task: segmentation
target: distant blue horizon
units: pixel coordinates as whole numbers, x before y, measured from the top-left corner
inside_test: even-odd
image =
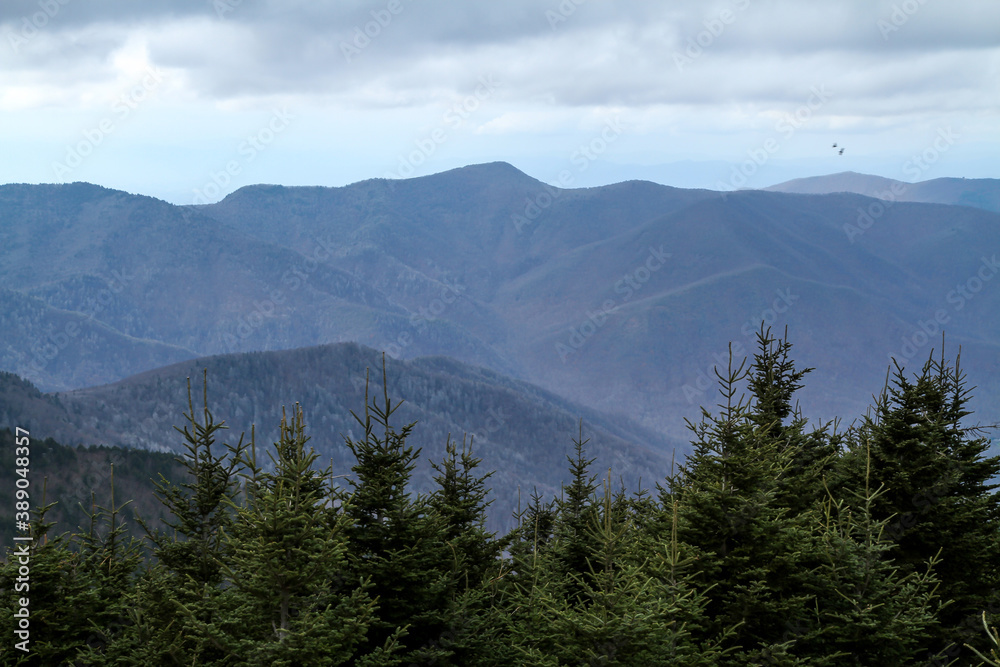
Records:
[[[359,2],[266,3],[260,0],[69,3],[13,0],[0,4],[0,146],[0,182],[89,182],[182,204],[215,201],[248,184],[343,186],[370,178],[426,175],[472,164],[503,161],[553,186],[563,169],[573,173],[572,187],[591,187],[637,178],[683,188],[764,188],[790,179],[851,171],[911,182],[941,177],[998,178],[1000,96],[995,67],[1000,58],[1000,3],[978,0],[915,4],[907,14],[895,0],[749,3],[745,0],[618,3],[450,0],[430,4],[401,2],[395,13]],[[938,158],[914,170],[914,160],[936,152]]]

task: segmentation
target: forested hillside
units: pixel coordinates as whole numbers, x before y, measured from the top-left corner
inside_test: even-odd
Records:
[[[0,341],[0,369],[16,373],[48,392],[103,385],[186,359],[225,353],[283,350],[342,342],[362,343],[402,360],[444,355],[526,381],[590,408],[621,415],[675,440],[685,437],[685,424],[709,398],[713,371],[731,341],[746,354],[759,321],[798,332],[801,359],[817,368],[815,384],[804,388],[799,399],[818,417],[861,413],[890,356],[909,366],[918,365],[943,330],[983,372],[974,406],[985,418],[1000,419],[1000,296],[995,249],[1000,243],[1000,213],[961,205],[962,197],[887,202],[847,191],[831,194],[688,190],[635,181],[592,188],[560,188],[538,181],[508,164],[495,161],[413,179],[371,179],[336,188],[257,185],[241,188],[214,205],[180,206],[83,183],[0,186],[0,325],[8,335]],[[967,183],[987,198],[997,183]]]
[[[90,514],[96,506],[111,507],[112,474],[117,502],[131,501],[122,516],[132,533],[139,530],[133,516],[141,516],[152,526],[159,526],[168,513],[153,494],[155,481],[162,475],[176,484],[182,481],[183,468],[174,455],[141,450],[113,447],[71,447],[63,445],[50,438],[39,438],[32,441],[29,459],[30,463],[31,498],[41,503],[56,503],[47,514],[47,520],[55,522],[49,533],[53,536],[88,528]],[[17,474],[14,431],[0,428],[0,486],[14,490]],[[5,546],[13,543],[15,520],[13,503],[0,507],[0,539]]]
[[[973,207],[1000,213],[1000,179],[986,178],[939,178],[918,182],[907,182],[851,172],[842,173],[796,179],[765,188],[770,191],[806,194],[825,194],[841,192],[851,192],[892,202],[901,201],[935,203]]]
[[[363,403],[367,371],[382,368],[382,354],[367,347],[344,343],[296,350],[225,355],[203,358],[151,371],[114,384],[58,394],[43,394],[12,374],[0,375],[0,428],[20,426],[70,445],[107,445],[179,452],[182,441],[172,427],[180,424],[179,413],[187,404],[188,377],[198,386],[206,370],[213,413],[230,428],[225,437],[235,440],[255,426],[258,442],[267,447],[277,440],[281,411],[300,404],[308,420],[308,435],[321,460],[345,471],[353,460],[343,437],[357,437],[358,427],[350,413]],[[449,437],[473,439],[485,465],[497,472],[492,481],[496,500],[490,512],[494,528],[508,526],[510,514],[517,506],[519,493],[525,498],[535,489],[547,496],[559,490],[562,457],[581,421],[601,468],[613,468],[629,487],[650,486],[667,474],[675,449],[684,447],[622,418],[611,417],[570,402],[540,388],[441,356],[404,361],[387,358],[391,394],[404,401],[397,416],[404,423],[420,423],[410,442],[425,453],[414,473],[414,489],[425,493],[434,485],[428,458],[441,458]],[[382,381],[377,372],[372,386]]]
[[[1000,499],[995,490],[1000,464],[967,408],[971,392],[959,359],[934,354],[915,375],[895,368],[867,415],[846,429],[834,424],[811,424],[796,407],[796,395],[810,380],[809,369],[795,365],[790,342],[760,331],[752,361],[734,360],[719,372],[717,404],[691,426],[693,452],[652,492],[630,493],[619,486],[614,472],[596,468],[586,440],[577,438],[564,461],[561,493],[535,496],[521,508],[514,529],[500,536],[485,529],[490,475],[475,450],[453,441],[434,462],[435,484],[430,494],[414,494],[410,483],[419,455],[409,442],[416,432],[399,416],[391,381],[369,385],[348,443],[350,470],[327,466],[311,449],[306,416],[297,407],[283,410],[274,446],[233,442],[227,447],[204,393],[195,392],[184,417],[185,482],[159,486],[174,529],[140,539],[123,525],[115,505],[95,511],[96,530],[46,542],[39,522],[30,551],[30,658],[4,644],[5,664],[417,665],[866,665],[981,664],[977,655],[996,654],[996,631],[986,632],[1000,617]],[[14,623],[18,561],[12,557],[0,569],[0,618]]]

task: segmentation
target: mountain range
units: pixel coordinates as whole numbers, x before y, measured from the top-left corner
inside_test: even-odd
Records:
[[[444,356],[534,385],[578,404],[632,420],[674,442],[686,438],[684,421],[715,402],[712,367],[753,352],[754,332],[763,322],[789,334],[799,366],[815,367],[799,397],[806,417],[855,419],[882,387],[891,356],[908,367],[923,362],[946,330],[946,354],[962,349],[963,364],[977,388],[972,406],[984,422],[1000,417],[1000,294],[995,251],[1000,248],[1000,217],[995,206],[998,180],[945,179],[906,185],[907,197],[875,198],[886,182],[852,174],[782,184],[768,191],[712,192],[635,181],[593,188],[563,189],[539,182],[506,163],[491,163],[408,180],[374,179],[339,188],[262,185],[244,187],[215,204],[184,207],[87,184],[0,186],[0,365],[49,393],[97,386],[196,357],[356,342],[403,360]]]
[[[573,439],[582,435],[595,472],[613,470],[614,480],[632,489],[652,487],[667,475],[678,444],[625,419],[612,417],[572,403],[552,393],[483,368],[469,366],[448,357],[425,357],[404,362],[386,358],[387,388],[382,383],[382,353],[353,343],[342,343],[283,351],[226,354],[191,360],[156,369],[111,384],[47,395],[14,374],[0,372],[0,429],[20,427],[68,446],[99,444],[180,453],[184,438],[174,429],[186,426],[190,395],[198,419],[206,396],[215,421],[224,421],[228,430],[224,440],[230,444],[253,439],[261,466],[268,467],[267,452],[278,437],[280,418],[300,406],[305,417],[311,446],[319,453],[322,464],[332,463],[335,475],[348,476],[355,459],[344,440],[363,438],[364,428],[353,415],[364,416],[367,388],[369,399],[382,404],[384,389],[399,409],[392,420],[395,429],[416,422],[408,443],[422,452],[414,477],[414,490],[425,493],[434,487],[431,463],[443,460],[448,439],[467,443],[482,461],[481,474],[493,471],[490,482],[494,495],[490,515],[497,526],[504,526],[521,499],[523,507],[534,490],[550,498],[568,478],[566,457],[573,452]]]
[[[770,191],[803,194],[825,194],[848,192],[891,201],[899,201],[946,204],[972,207],[1000,213],[1000,179],[939,178],[918,182],[907,182],[853,172],[843,172],[834,174],[796,179],[765,188]]]

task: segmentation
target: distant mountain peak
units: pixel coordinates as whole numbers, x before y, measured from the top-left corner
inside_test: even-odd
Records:
[[[908,182],[848,171],[826,175],[796,179],[774,185],[763,189],[768,191],[801,194],[827,194],[846,192],[887,200],[967,206],[1000,213],[1000,179],[982,179],[938,178],[924,181]]]
[[[803,194],[829,194],[837,192],[848,192],[870,196],[875,196],[888,190],[901,182],[893,179],[850,171],[845,171],[831,174],[795,179],[774,185],[763,189],[769,191]]]
[[[472,185],[480,183],[527,184],[541,184],[538,180],[530,176],[504,160],[494,162],[474,164],[409,179],[399,179],[403,181],[423,182],[437,180],[457,180]]]

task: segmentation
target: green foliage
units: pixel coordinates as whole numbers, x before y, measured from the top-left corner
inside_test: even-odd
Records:
[[[188,411],[184,415],[188,425],[175,429],[183,436],[185,456],[177,458],[187,472],[186,481],[176,483],[163,476],[154,484],[156,496],[171,516],[164,522],[171,532],[153,528],[142,522],[156,562],[139,582],[134,613],[136,619],[132,633],[117,647],[125,654],[137,655],[152,663],[186,663],[221,659],[225,654],[216,638],[204,632],[204,626],[211,624],[218,610],[224,568],[231,557],[231,549],[224,537],[233,520],[231,506],[237,493],[236,473],[244,447],[241,439],[234,447],[215,442],[226,426],[215,421],[208,406],[207,371],[204,379],[201,418],[195,410],[188,381]]]
[[[989,657],[984,655],[977,649],[967,644],[966,646],[976,654],[976,656],[982,660],[991,667],[1000,667],[1000,638],[1000,634],[995,627],[991,629],[987,624],[985,611],[982,616],[982,625],[989,640],[992,644]]]
[[[93,631],[82,611],[93,610],[99,597],[99,589],[89,577],[83,556],[71,549],[70,538],[64,535],[49,538],[49,530],[53,525],[44,519],[51,506],[42,506],[36,512],[33,527],[33,538],[26,561],[30,570],[28,577],[19,577],[18,570],[23,551],[19,548],[8,552],[8,560],[0,570],[0,623],[11,630],[11,636],[0,649],[5,664],[30,665],[64,664],[73,658],[91,639]],[[22,606],[17,601],[24,597],[29,601],[30,619],[28,653],[14,649],[13,631],[19,624],[13,613]]]
[[[761,329],[753,362],[733,360],[718,376],[722,400],[691,427],[694,451],[654,494],[613,486],[611,470],[599,486],[580,423],[571,446],[563,491],[552,499],[535,491],[508,534],[498,537],[487,529],[491,473],[483,473],[471,440],[444,440],[444,457],[431,463],[435,488],[426,496],[410,489],[421,451],[408,442],[415,425],[393,426],[400,404],[390,400],[385,364],[380,389],[354,417],[363,434],[344,438],[354,461],[349,477],[318,463],[300,406],[281,418],[269,457],[258,460],[255,434],[248,445],[217,442],[224,427],[208,409],[207,384],[199,412],[188,393],[181,482],[161,476],[153,487],[166,515],[166,531],[144,522],[149,551],[145,560],[117,491],[118,464],[108,469],[108,503],[93,496],[78,532],[51,537],[53,504],[38,508],[30,553],[31,591],[15,591],[19,566],[11,551],[0,567],[0,622],[13,624],[18,594],[31,595],[32,653],[24,656],[2,646],[4,664],[177,665],[688,665],[846,665],[969,664],[977,658],[996,666],[1000,642],[995,629],[1000,509],[994,481],[1000,466],[978,429],[963,427],[969,393],[958,365],[932,358],[912,381],[899,369],[861,425],[838,435],[829,424],[811,428],[792,401],[809,369],[796,370],[789,342]],[[81,452],[42,445],[38,450],[73,466]]]
[[[912,381],[899,367],[854,437],[854,445],[844,464],[857,478],[865,456],[870,456],[871,486],[885,487],[872,504],[873,519],[886,522],[885,536],[894,543],[893,555],[904,572],[919,572],[930,558],[940,559],[935,571],[940,581],[939,596],[946,604],[937,615],[941,625],[931,636],[926,648],[932,654],[943,653],[954,659],[964,641],[986,650],[977,627],[979,616],[985,609],[995,613],[1000,596],[1000,565],[995,556],[1000,548],[1000,503],[994,480],[1000,473],[1000,456],[987,456],[989,440],[960,422],[969,415],[966,405],[970,396],[958,357],[953,364],[942,356],[936,360],[932,355]]]
[[[399,404],[393,404],[388,395],[383,361],[383,400],[369,399],[367,389],[364,418],[354,415],[364,434],[360,440],[345,439],[356,460],[349,482],[354,491],[343,499],[347,521],[347,536],[351,544],[348,569],[353,578],[371,582],[370,594],[379,605],[362,649],[365,653],[399,640],[408,660],[414,662],[446,659],[450,654],[444,637],[448,631],[449,584],[452,579],[452,551],[447,542],[447,528],[444,519],[433,512],[428,498],[411,496],[408,486],[419,452],[405,443],[414,425],[405,425],[397,432],[390,421]]]
[[[93,507],[92,498],[98,505],[107,506],[110,502],[110,473],[114,466],[116,494],[131,501],[120,516],[131,532],[138,530],[136,516],[143,516],[152,527],[160,527],[167,513],[154,494],[150,479],[162,475],[173,482],[181,480],[183,469],[172,455],[144,450],[106,447],[69,447],[50,438],[40,439],[32,438],[30,475],[34,496],[41,500],[40,489],[44,485],[47,499],[52,506],[45,517],[54,524],[49,534],[55,535],[86,528],[89,524],[89,514]],[[0,432],[0,488],[14,488],[16,477],[14,432],[3,428]],[[11,545],[14,534],[14,507],[12,503],[0,506],[0,542]]]
[[[442,520],[444,527],[443,536],[452,552],[455,593],[467,591],[480,584],[493,572],[499,551],[493,535],[485,529],[489,490],[486,484],[492,472],[478,477],[476,471],[482,460],[473,456],[472,443],[467,446],[464,441],[460,453],[455,442],[449,438],[446,447],[446,458],[440,463],[431,463],[438,474],[434,477],[438,487],[430,496],[428,508]]]
[[[279,439],[271,456],[273,472],[261,472],[252,460],[248,462],[247,492],[244,504],[240,506],[226,541],[233,553],[224,568],[232,587],[225,592],[227,613],[207,626],[204,633],[216,635],[219,643],[251,665],[331,665],[350,664],[357,645],[363,641],[376,604],[367,595],[368,581],[350,578],[347,568],[347,514],[329,504],[332,492],[327,483],[333,471],[315,469],[316,452],[304,449],[308,439],[301,410],[297,406],[291,421],[282,420]]]
[[[702,422],[690,425],[694,436],[694,451],[661,495],[663,507],[678,505],[678,537],[700,551],[700,585],[712,587],[708,608],[712,633],[719,634],[735,627],[727,647],[741,647],[751,655],[784,653],[788,629],[807,625],[810,597],[803,591],[803,576],[811,568],[808,535],[809,516],[793,514],[781,501],[781,481],[792,468],[795,451],[771,436],[771,421],[766,419],[764,428],[756,423],[745,399],[737,396],[739,383],[747,376],[748,368],[731,364],[727,372],[718,374],[722,401],[717,417],[704,410]]]
[[[852,505],[831,498],[824,504],[823,523],[815,538],[820,542],[823,559],[811,582],[816,598],[817,631],[809,638],[806,654],[813,660],[850,657],[860,664],[873,665],[904,664],[916,654],[938,622],[935,615],[939,610],[938,580],[934,570],[939,564],[939,558],[930,559],[923,570],[902,574],[891,556],[892,545],[882,538],[887,521],[874,520],[872,508],[882,490],[866,490],[856,493]]]

